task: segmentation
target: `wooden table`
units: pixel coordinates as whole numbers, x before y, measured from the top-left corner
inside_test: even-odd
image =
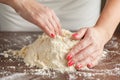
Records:
[[[120,80],[120,32],[117,32],[107,44],[105,47],[105,51],[107,51],[107,57],[103,60],[95,67],[91,69],[85,70],[84,69],[77,72],[70,73],[64,72],[66,73],[60,73],[59,71],[51,70],[44,70],[44,71],[35,67],[31,67],[25,66],[25,65],[22,59],[18,58],[18,59],[12,57],[4,58],[3,55],[3,51],[10,49],[20,49],[25,45],[27,45],[31,43],[37,38],[39,34],[42,34],[38,32],[0,32],[0,80],[35,80]]]

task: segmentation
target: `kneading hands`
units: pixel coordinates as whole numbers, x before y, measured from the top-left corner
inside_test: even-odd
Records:
[[[83,67],[87,66],[89,68],[93,67],[97,64],[100,57],[103,52],[104,45],[109,41],[113,34],[116,28],[120,21],[120,9],[119,11],[120,6],[119,3],[120,5],[120,0],[108,0],[106,3],[106,4],[97,22],[94,27],[90,28],[85,28],[81,29],[77,32],[72,35],[73,39],[77,39],[81,41],[80,42],[72,48],[70,52],[68,54],[66,58],[68,61],[68,66],[73,66],[71,65],[75,64],[75,68],[78,70],[79,70]]]
[[[28,21],[36,25],[43,30],[46,34],[52,38],[54,38],[56,34],[57,36],[57,34],[61,35],[61,27],[60,22],[54,11],[46,6],[43,6],[45,5],[39,3],[35,0],[0,0],[0,2],[6,4],[10,6],[14,9],[15,9],[16,12],[22,17]]]
[[[83,67],[86,66],[89,68],[91,68],[95,66],[97,64],[100,57],[103,52],[104,45],[109,41],[113,34],[116,28],[120,21],[120,9],[119,11],[120,5],[120,0],[107,0],[106,4],[97,22],[94,27],[88,28],[83,28],[79,30],[72,35],[72,39],[79,40],[80,40],[78,44],[74,46],[71,50],[67,55],[66,58],[68,61],[68,66],[72,66],[74,64],[76,69],[79,70]],[[0,0],[0,3],[6,4],[10,6],[15,9],[15,10],[19,15],[25,19],[41,28],[46,34],[52,38],[53,38],[57,35],[62,35],[60,22],[58,18],[53,10],[47,7],[42,4],[39,3],[35,0]]]
[[[88,66],[86,67],[91,68],[97,64],[101,55],[102,55],[104,46],[107,40],[105,36],[104,35],[106,34],[101,34],[101,32],[99,31],[94,27],[90,28],[83,28],[81,29],[77,32],[72,35],[72,38],[76,40],[80,40],[78,44],[74,46],[68,54],[66,58],[68,61],[68,66],[73,66],[71,65],[75,64],[75,68],[78,70],[82,68],[83,67]]]

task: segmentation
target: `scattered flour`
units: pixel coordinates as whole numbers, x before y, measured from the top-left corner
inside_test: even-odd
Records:
[[[114,64],[115,67],[111,69],[107,68],[109,69],[105,68],[107,69],[85,69],[85,71],[88,71],[86,72],[85,73],[83,68],[83,71],[77,72],[74,73],[76,74],[68,74],[69,78],[68,80],[75,80],[79,77],[82,77],[86,80],[86,79],[89,80],[101,80],[100,78],[96,79],[95,76],[100,76],[100,75],[102,76],[107,75],[116,76],[120,76],[120,63],[118,62],[117,61],[115,66]],[[47,71],[46,73],[45,69],[35,69],[31,70],[30,68],[30,72],[34,74],[32,75],[44,75],[42,76],[47,75],[48,77],[52,77],[53,79],[59,75],[55,72]],[[26,80],[27,76],[25,78],[24,76],[28,74],[26,74],[27,70],[25,69],[23,73],[16,73],[9,76],[6,75],[5,77],[1,78],[0,79],[1,80],[17,80],[15,79],[20,80]],[[107,57],[105,56],[108,55],[108,58],[110,54],[106,54],[108,53],[111,53],[112,55],[110,57],[117,55],[119,56],[120,53],[113,50],[109,51],[110,50],[104,51],[103,57]],[[24,54],[19,52],[22,52],[22,48],[20,51],[11,51],[11,50],[7,52],[15,52],[13,53],[12,54],[12,55],[20,57],[25,58],[25,54],[23,55]],[[0,76],[2,74],[8,74],[10,73],[11,75],[11,72],[5,70],[5,67],[2,67],[2,69],[0,69],[5,71],[0,72]],[[14,66],[16,67],[12,66],[10,66],[6,68],[11,68],[15,69],[18,67]],[[4,56],[8,57],[9,53],[7,56],[7,53],[5,52],[6,54],[0,54],[0,55],[4,55]],[[31,45],[33,44],[31,44],[25,47],[29,47]],[[107,63],[111,63],[113,62],[109,62]],[[40,35],[39,39],[41,37]],[[111,65],[110,65],[108,66],[113,66]],[[34,41],[33,45],[34,43],[35,43]],[[116,45],[115,47],[117,47]],[[76,76],[77,75],[79,76]]]
[[[26,74],[24,73],[16,73],[12,75],[6,77],[0,78],[0,80],[15,80],[22,79],[20,78]]]
[[[65,80],[78,80],[78,78],[82,77],[83,79],[81,80],[100,80],[98,79],[103,80],[105,79],[95,78],[95,76],[102,76],[106,75],[113,76],[120,76],[120,69],[119,68],[115,68],[110,70],[106,69],[104,70],[90,69],[88,70],[89,72],[80,71],[75,73],[68,73],[68,78]],[[25,80],[29,80],[29,78],[33,78],[31,79],[35,80],[37,79],[34,79],[35,74],[36,75],[40,78],[42,75],[42,77],[46,77],[46,75],[48,80],[48,78],[52,79],[56,79],[59,75],[54,71],[47,70],[43,69],[32,69],[30,70],[32,74],[33,73],[34,76],[30,75],[25,73],[17,73],[7,76],[0,78],[0,80],[23,80],[21,79]]]
[[[79,42],[79,40],[75,40],[71,39],[72,33],[72,32],[65,30],[63,30],[63,36],[55,36],[57,37],[53,39],[49,37],[45,34],[39,36],[37,40],[31,44],[27,46],[25,46],[19,51],[12,51],[13,55],[16,55],[23,58],[25,63],[26,63],[26,65],[32,66],[36,66],[44,69],[48,69],[50,68],[56,70],[63,71],[61,72],[68,71],[75,71],[75,70],[74,66],[70,67],[67,66],[67,60],[65,58],[67,54],[73,46]],[[5,56],[7,56],[6,53]]]
[[[27,64],[26,65],[33,67],[31,66],[36,66],[41,68],[44,69],[51,69],[58,70],[62,72],[67,71],[73,72],[76,71],[74,67],[76,65],[74,65],[70,67],[67,66],[67,60],[65,58],[67,54],[73,46],[77,44],[79,41],[80,40],[75,40],[71,39],[72,33],[72,32],[65,30],[62,31],[63,35],[64,36],[55,36],[57,37],[53,39],[49,37],[45,34],[39,36],[37,40],[31,44],[27,46],[25,46],[19,51],[11,51],[11,50],[7,52],[12,52],[12,54],[17,56],[19,57],[21,57],[25,60],[23,61]],[[103,57],[105,56],[105,52],[104,51]],[[5,58],[6,57],[9,55],[5,54]],[[85,68],[87,68],[86,66]]]

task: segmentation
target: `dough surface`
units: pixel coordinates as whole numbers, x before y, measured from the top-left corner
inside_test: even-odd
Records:
[[[62,71],[75,71],[75,70],[74,66],[70,67],[67,66],[67,60],[65,59],[67,54],[73,46],[79,42],[80,41],[74,40],[71,39],[72,32],[71,32],[67,30],[62,30],[63,36],[55,36],[57,37],[53,39],[49,37],[44,33],[43,34],[39,36],[37,40],[31,44],[22,48],[21,50],[17,52],[18,55],[23,58],[25,63],[28,65],[32,66],[36,66],[44,69],[52,69]]]

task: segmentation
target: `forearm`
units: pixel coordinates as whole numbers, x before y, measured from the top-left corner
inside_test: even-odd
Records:
[[[5,4],[7,1],[8,0],[0,0],[0,4],[1,3]]]
[[[120,12],[119,7],[120,9],[120,0],[108,0],[106,3],[106,4],[98,20],[96,24],[96,28],[97,28],[101,29],[105,31],[109,37],[110,38],[111,38],[116,28],[120,21]]]
[[[14,1],[15,0],[0,0],[0,4],[1,3],[8,5],[11,5]]]
[[[25,2],[25,1],[29,1],[27,0],[0,0],[0,3],[5,4],[11,7],[16,10],[20,8],[18,7],[21,7],[21,4]]]

